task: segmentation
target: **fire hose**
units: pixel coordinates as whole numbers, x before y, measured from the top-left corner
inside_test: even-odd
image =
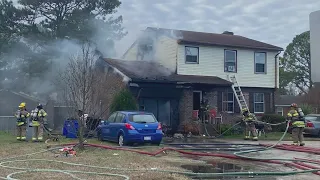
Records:
[[[271,146],[262,149],[246,150],[240,151],[233,154],[213,153],[191,152],[169,147],[163,148],[155,152],[147,152],[134,149],[108,146],[93,144],[85,144],[85,146],[88,146],[113,150],[119,150],[128,151],[148,155],[155,156],[165,151],[175,151],[182,154],[186,154],[198,156],[203,156],[220,157],[232,159],[238,159],[254,161],[258,161],[267,163],[282,164],[295,167],[303,170],[298,171],[276,172],[236,172],[214,173],[196,173],[185,171],[176,171],[161,169],[132,169],[120,168],[104,167],[73,163],[62,161],[42,159],[11,160],[11,159],[43,153],[58,148],[52,148],[48,150],[30,154],[8,158],[2,159],[0,161],[0,167],[5,168],[18,170],[20,171],[12,173],[1,179],[5,179],[14,180],[13,176],[19,174],[34,172],[49,172],[62,173],[70,176],[75,179],[81,179],[73,174],[87,174],[109,176],[114,176],[121,177],[125,179],[131,179],[126,175],[107,173],[89,172],[66,170],[44,169],[23,168],[6,165],[10,163],[32,161],[39,161],[54,162],[73,166],[88,167],[92,168],[108,170],[127,171],[142,171],[180,174],[195,177],[200,177],[205,178],[205,177],[228,176],[282,176],[293,175],[303,173],[317,173],[320,169],[316,167],[310,165],[307,168],[305,163],[320,165],[320,162],[312,160],[304,159],[296,159],[274,158],[261,158],[245,156],[244,154],[256,152],[260,152],[268,150],[274,147],[282,141],[284,137],[287,132],[289,126],[289,122],[288,122],[286,130],[283,135],[277,143]],[[287,161],[292,162],[298,162],[298,164],[290,163],[282,163]],[[77,145],[75,144],[67,144],[62,146]],[[316,169],[310,169],[311,167]]]

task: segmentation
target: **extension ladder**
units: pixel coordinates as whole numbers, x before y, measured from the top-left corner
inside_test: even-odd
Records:
[[[232,85],[232,89],[233,91],[239,106],[241,112],[243,111],[241,110],[245,108],[248,109],[249,113],[250,113],[248,106],[246,102],[240,86],[237,80],[235,75],[228,75],[228,77],[229,81],[233,83]]]

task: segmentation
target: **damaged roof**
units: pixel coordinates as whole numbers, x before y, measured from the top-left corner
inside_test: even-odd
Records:
[[[156,32],[158,34],[162,34],[167,35],[172,37],[173,35],[177,39],[179,44],[192,44],[207,45],[224,46],[244,48],[257,49],[266,50],[279,51],[283,51],[283,48],[262,42],[248,38],[239,35],[235,35],[231,32],[224,34],[213,33],[201,32],[178,30],[160,28],[148,27],[147,30],[152,30]]]
[[[130,78],[134,81],[162,82],[175,83],[188,83],[201,84],[224,85],[231,85],[232,83],[228,81],[218,77],[214,76],[207,76],[185,75],[180,75],[170,72],[168,69],[156,62],[146,61],[131,61],[114,59],[106,58],[105,61],[112,67],[118,70],[122,73]]]

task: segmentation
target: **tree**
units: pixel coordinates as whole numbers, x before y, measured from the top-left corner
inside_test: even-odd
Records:
[[[120,91],[115,95],[115,96],[111,104],[110,109],[110,113],[117,111],[130,110],[136,110],[138,109],[136,100],[132,94],[128,89],[124,89]]]
[[[74,108],[75,110],[73,115],[79,119],[79,144],[80,148],[83,148],[85,122],[81,120],[80,115],[76,112],[79,110],[90,115],[91,117],[99,115],[100,109],[100,98],[104,96],[106,93],[104,85],[106,80],[101,72],[96,70],[95,62],[98,57],[95,54],[91,44],[89,43],[84,43],[81,47],[81,52],[77,55],[71,57],[66,69],[62,72],[58,81],[62,90],[64,95],[65,103]]]
[[[123,37],[127,32],[123,32],[122,23],[122,16],[115,18],[110,17],[110,18],[106,20],[106,16],[116,12],[116,8],[118,8],[122,3],[118,0],[89,0],[91,1],[83,0],[67,0],[63,1],[51,0],[19,0],[19,4],[24,5],[24,10],[29,12],[33,14],[30,19],[34,21],[43,18],[40,21],[40,25],[44,28],[49,36],[54,39],[75,38],[77,39],[88,40],[87,37],[91,37],[95,34],[95,29],[91,27],[95,21],[99,23],[106,24],[110,27],[110,36],[107,38],[116,37]]]
[[[310,32],[306,31],[296,36],[291,43],[287,46],[282,59],[280,61],[280,87],[282,88],[286,87],[290,83],[291,83],[303,93],[306,94],[308,90],[312,87],[311,74],[310,48]]]

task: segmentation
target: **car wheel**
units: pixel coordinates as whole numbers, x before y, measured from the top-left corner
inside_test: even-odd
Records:
[[[124,137],[123,134],[120,134],[118,137],[118,145],[120,146],[124,146],[125,145],[124,141]]]

